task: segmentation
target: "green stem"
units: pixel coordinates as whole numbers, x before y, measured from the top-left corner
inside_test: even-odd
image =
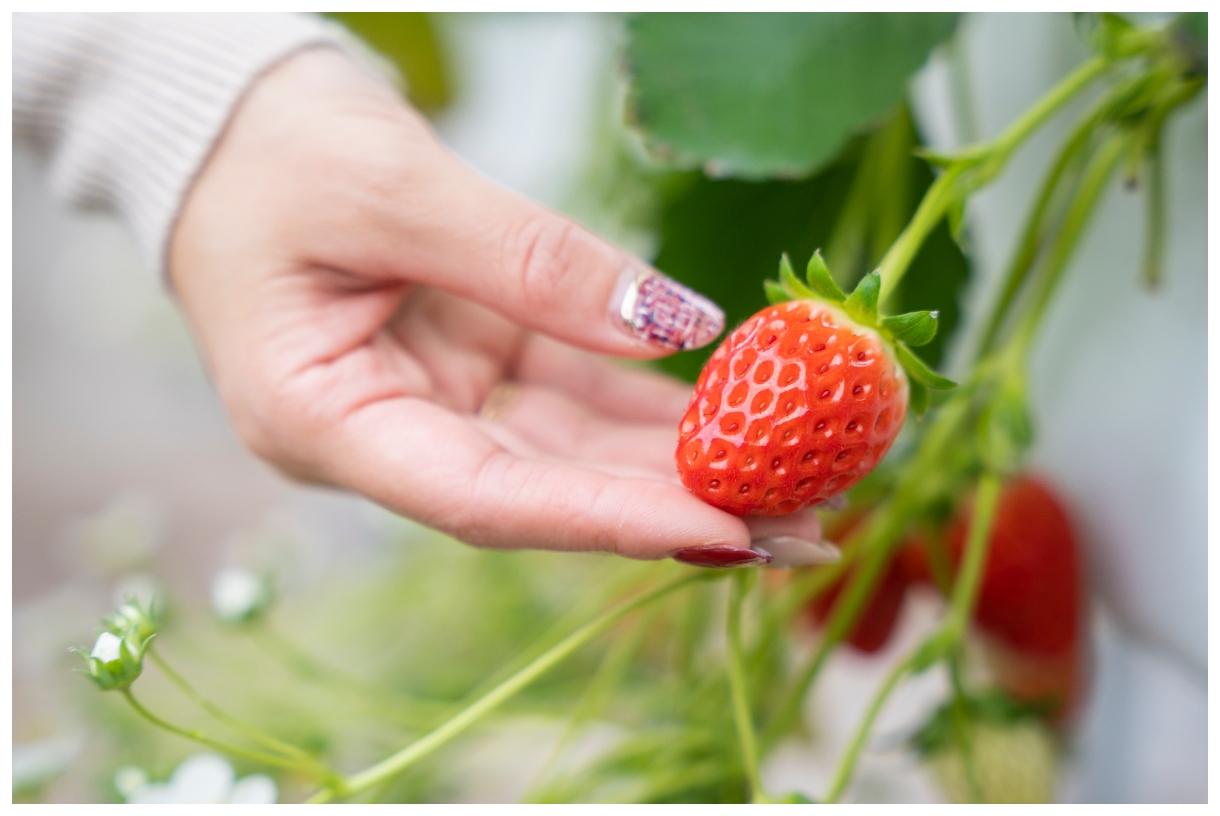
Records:
[[[1030,135],[1067,102],[1105,72],[1111,66],[1111,60],[1098,55],[1082,64],[1028,109],[1002,133],[988,145],[988,151],[995,151],[1003,162]],[[983,183],[990,180],[993,174],[985,179]]]
[[[1065,142],[1054,164],[1044,180],[1035,204],[1028,217],[1017,250],[1006,274],[1004,285],[988,319],[975,359],[981,359],[993,346],[1013,301],[1025,282],[1047,238],[1046,216],[1068,170],[1080,156],[1094,133],[1097,125],[1108,111],[1112,103],[1108,97],[1083,119]]]
[[[607,612],[580,628],[430,733],[379,763],[344,780],[340,786],[325,788],[308,801],[314,803],[329,802],[335,795],[352,796],[395,776],[450,741],[532,682],[630,613],[686,585],[699,581],[720,578],[722,574],[700,571],[671,581],[633,600]]]
[[[734,575],[730,590],[727,619],[728,669],[735,723],[742,757],[742,761],[750,788],[751,801],[764,804],[767,800],[761,784],[758,768],[758,755],[751,709],[745,674],[741,640],[741,617],[744,600],[748,590],[748,582],[756,575],[751,572],[741,572]]]
[[[944,171],[929,187],[909,223],[883,257],[878,267],[881,283],[878,302],[883,304],[901,280],[927,236],[940,221],[958,193],[954,188],[967,168],[966,164],[957,163]]]
[[[1164,159],[1159,132],[1154,138],[1147,151],[1148,182],[1146,196],[1147,230],[1143,268],[1145,284],[1150,288],[1155,288],[1159,283],[1163,274],[1163,261],[1165,249],[1165,216],[1166,204]]]
[[[522,799],[527,802],[537,802],[543,797],[541,793],[542,785],[552,767],[563,751],[586,723],[590,721],[603,707],[613,691],[622,681],[655,621],[658,608],[654,607],[647,616],[642,616],[631,624],[629,631],[620,634],[607,651],[588,685],[576,703],[575,709],[563,733],[553,747],[547,760],[536,774],[529,791]]]
[[[850,780],[859,757],[874,722],[888,697],[911,668],[911,657],[906,657],[893,667],[871,701],[864,717],[855,730],[847,750],[841,758],[831,785],[824,799],[826,803],[836,803]]]
[[[851,779],[861,751],[875,720],[888,697],[907,673],[915,669],[921,655],[933,644],[939,645],[938,652],[942,654],[959,646],[976,600],[1001,485],[998,477],[987,472],[980,479],[976,496],[974,513],[967,541],[965,560],[954,587],[951,610],[944,624],[915,651],[896,664],[874,696],[864,717],[858,725],[840,762],[825,802],[836,802]]]
[[[999,174],[1015,149],[1063,105],[1104,73],[1111,63],[1105,58],[1095,57],[1080,66],[1041,98],[995,139],[962,151],[927,191],[911,221],[883,258],[878,268],[881,278],[879,302],[884,303],[902,279],[926,237],[941,219],[949,206],[957,197],[986,185]],[[967,183],[969,190],[957,190],[959,182]]]
[[[243,759],[260,764],[292,770],[302,770],[299,764],[283,757],[233,746],[210,738],[200,732],[187,729],[171,724],[149,711],[137,701],[128,689],[122,689],[121,693],[135,711],[147,720],[158,727],[182,737],[222,752],[232,757]]]
[[[1078,190],[1066,214],[1061,228],[1048,252],[1040,283],[1030,307],[1014,334],[1014,345],[1022,357],[1026,355],[1057,285],[1101,194],[1104,190],[1116,165],[1123,153],[1130,135],[1120,131],[1108,137],[1097,150],[1084,171]]]
[[[968,703],[962,676],[962,649],[954,649],[946,661],[953,692],[952,715],[954,735],[962,756],[965,779],[972,803],[981,803],[983,799],[982,789],[978,780],[975,766],[972,735],[969,730],[969,720]]]
[[[321,777],[331,772],[319,765],[313,757],[303,750],[266,734],[225,712],[192,687],[157,651],[150,647],[146,653],[175,686],[197,705],[216,719],[256,742],[271,750],[284,754],[312,767]]]
[[[992,524],[1001,487],[1001,480],[994,474],[985,472],[979,480],[972,520],[967,539],[965,557],[958,577],[955,583],[950,613],[947,625],[953,627],[954,635],[959,639],[964,632],[977,600],[983,568],[985,564]]]

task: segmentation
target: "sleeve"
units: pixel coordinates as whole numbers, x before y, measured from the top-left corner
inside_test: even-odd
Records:
[[[183,200],[240,97],[258,76],[286,57],[305,48],[323,45],[341,48],[377,72],[386,69],[341,28],[314,16],[287,14],[13,14],[13,132],[16,139],[27,141],[49,154],[51,186],[56,193],[76,204],[113,209],[129,223],[150,269],[164,273],[168,240]]]

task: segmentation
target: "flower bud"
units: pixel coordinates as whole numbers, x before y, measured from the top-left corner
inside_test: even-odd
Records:
[[[211,594],[213,610],[217,617],[226,622],[233,623],[247,623],[253,621],[270,605],[272,598],[270,583],[266,576],[262,576],[248,570],[237,568],[229,568],[218,573],[212,583]]]
[[[103,620],[103,626],[105,630],[122,638],[130,633],[140,642],[146,641],[160,630],[160,613],[158,600],[155,596],[146,607],[137,600],[129,600],[120,606],[114,614]]]
[[[81,649],[75,649],[89,664],[86,673],[101,690],[126,689],[141,674],[143,657],[151,636],[141,640],[132,628],[122,637],[111,631],[101,631],[92,650],[87,654]]]

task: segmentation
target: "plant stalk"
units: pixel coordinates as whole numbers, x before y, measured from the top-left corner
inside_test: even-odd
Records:
[[[297,760],[312,767],[318,775],[324,777],[332,772],[318,764],[316,760],[302,749],[281,741],[226,713],[190,685],[157,651],[150,647],[147,654],[172,683],[198,706],[219,721],[266,748]]]
[[[1103,57],[1094,57],[1084,63],[1054,87],[993,140],[964,150],[956,156],[928,190],[911,220],[883,258],[878,268],[881,278],[879,302],[883,303],[898,285],[927,236],[944,215],[949,205],[958,197],[986,185],[999,174],[1016,148],[1067,102],[1105,72],[1111,62]],[[958,190],[959,183],[966,184],[969,189]]]
[[[727,621],[728,669],[735,722],[744,768],[750,788],[751,799],[755,804],[767,802],[759,776],[757,747],[745,672],[741,640],[741,619],[743,603],[749,587],[748,583],[755,573],[739,572],[733,576],[729,597]]]
[[[577,630],[430,733],[379,763],[342,781],[340,785],[323,789],[308,801],[312,803],[330,802],[336,795],[351,797],[397,775],[453,739],[539,677],[630,613],[684,586],[700,581],[723,577],[719,574],[702,571],[675,579],[633,600],[607,612]]]
[[[283,757],[233,746],[213,739],[199,732],[180,727],[166,721],[151,712],[138,702],[128,689],[122,689],[121,693],[135,711],[151,723],[158,727],[182,737],[214,749],[233,757],[243,759],[264,765],[298,771],[302,770],[300,764]]]

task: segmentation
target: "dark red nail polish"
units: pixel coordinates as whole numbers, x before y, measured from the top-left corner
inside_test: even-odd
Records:
[[[771,562],[772,556],[752,550],[722,545],[703,545],[683,548],[670,555],[675,560],[695,566],[721,568],[760,566]]]

